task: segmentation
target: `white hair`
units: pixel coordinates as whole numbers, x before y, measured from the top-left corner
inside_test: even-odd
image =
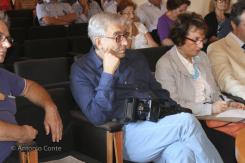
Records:
[[[8,26],[9,26],[9,20],[7,14],[3,11],[0,10],[0,21],[4,23]]]
[[[110,26],[115,24],[116,25],[124,25],[126,24],[126,20],[119,15],[114,13],[102,12],[99,13],[91,17],[89,21],[88,28],[88,35],[90,38],[93,44],[95,45],[95,38],[97,37],[106,35],[107,31],[110,27]]]

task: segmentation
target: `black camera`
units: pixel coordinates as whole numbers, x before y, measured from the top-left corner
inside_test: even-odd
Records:
[[[183,112],[189,113],[193,113],[192,112],[190,109],[181,107],[180,105],[176,105],[172,106],[168,101],[165,101],[157,99],[139,99],[134,97],[130,97],[125,100],[125,107],[124,118],[124,122],[134,122],[138,120],[146,120],[155,122],[159,121],[157,120],[166,116]]]

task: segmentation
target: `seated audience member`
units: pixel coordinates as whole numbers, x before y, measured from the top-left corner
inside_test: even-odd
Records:
[[[179,107],[169,96],[168,91],[164,90],[152,75],[146,60],[139,54],[130,53],[126,55],[125,52],[128,42],[127,27],[125,19],[117,14],[107,13],[101,13],[92,17],[89,22],[88,29],[88,34],[94,46],[89,53],[80,58],[77,62],[73,63],[71,70],[71,89],[74,97],[81,110],[92,124],[98,125],[114,119],[119,120],[123,118],[125,99],[130,96],[142,99],[145,98],[149,99],[155,96],[160,98],[169,104],[172,108]],[[201,127],[199,123],[194,116],[188,113],[181,113],[179,114],[171,115],[160,119],[156,122],[144,121],[130,122],[124,125],[123,129],[124,135],[124,159],[136,162],[148,162],[153,161],[157,163],[164,162],[173,162],[204,163],[208,162],[213,163],[219,163],[223,161],[214,147],[210,142]]]
[[[77,15],[77,18],[76,23],[87,23],[90,18],[94,15],[100,12],[102,12],[102,11],[99,5],[96,1],[92,0],[77,0],[77,2],[72,5],[73,10],[74,10]]]
[[[38,3],[36,7],[36,12],[39,23],[41,26],[52,25],[68,25],[75,21],[77,17],[71,6],[67,3],[58,2],[57,0],[43,0],[43,3]]]
[[[11,0],[1,0],[0,3],[0,10],[4,11],[9,10],[13,9],[12,8],[11,4]]]
[[[101,5],[104,11],[106,12],[117,13],[117,7],[118,3],[122,2],[120,1],[125,1],[123,0],[101,0]]]
[[[223,25],[226,19],[228,19],[229,15],[228,13],[224,13],[229,9],[230,5],[230,0],[213,0],[209,3],[213,3],[214,10],[204,17],[204,19],[208,27],[207,35],[208,43],[211,43],[218,40],[217,34],[218,36],[219,34],[219,33],[223,27]]]
[[[186,11],[191,2],[188,0],[168,0],[167,3],[167,11],[158,19],[157,28],[157,32],[160,39],[162,45],[169,46],[173,45],[173,43],[171,39],[170,38],[170,31],[173,24],[176,20],[179,14],[180,14]]]
[[[75,3],[76,2],[78,1],[76,0],[58,0],[58,2],[67,3],[69,3],[71,5]]]
[[[163,89],[167,89],[170,93],[170,97],[182,106],[191,109],[194,115],[199,116],[210,115],[220,113],[227,110],[230,107],[241,109],[245,109],[243,104],[235,102],[230,102],[228,103],[220,99],[220,95],[221,95],[213,77],[207,55],[201,50],[203,46],[207,28],[205,23],[201,16],[194,13],[186,13],[179,16],[171,31],[170,35],[175,45],[157,61],[155,76],[157,81],[160,82]],[[225,152],[230,151],[227,153],[221,153],[224,161],[228,163],[235,162],[234,144]],[[221,143],[225,144],[230,141],[234,143],[234,139],[226,134],[228,139]],[[236,124],[242,127],[245,126],[242,124]],[[223,133],[220,133],[220,138],[222,137]],[[220,124],[224,124],[222,121]]]
[[[157,47],[158,45],[153,39],[148,31],[144,25],[140,22],[135,20],[135,8],[136,6],[132,1],[128,0],[124,0],[119,3],[117,7],[117,12],[128,21],[128,26],[129,36],[132,38],[130,48],[134,49],[145,48],[153,47]]]
[[[232,32],[231,32],[225,37],[213,43],[209,46],[207,51],[209,59],[210,59],[211,65],[213,72],[215,78],[221,91],[240,97],[245,100],[245,55],[244,51],[245,45],[244,46],[245,38],[244,34],[245,32],[244,24],[245,22],[245,1],[240,1],[233,5],[230,16],[232,28]]]
[[[17,9],[35,9],[36,5],[38,1],[39,0],[15,0],[14,7],[15,11]]]
[[[230,17],[226,19],[225,19],[223,23],[221,25],[220,30],[217,34],[217,38],[219,39],[223,38],[229,34],[232,30],[231,24]]]
[[[24,96],[32,102],[42,107],[45,111],[45,115],[44,126],[47,134],[52,134],[52,138],[53,142],[59,142],[62,137],[62,122],[56,107],[49,95],[40,85],[35,82],[22,78],[1,68],[0,69],[0,162],[2,163],[8,156],[11,152],[11,148],[16,142],[21,143],[28,143],[35,139],[38,131],[31,126],[27,125],[18,125],[15,119],[16,107],[15,100],[15,96]],[[8,29],[7,24],[8,24],[6,15],[2,12],[0,12],[0,62],[3,63],[4,61],[7,49],[11,46],[11,40]]]
[[[218,39],[225,38],[223,37],[227,36],[232,30],[231,24],[230,15],[229,18],[225,19],[225,21],[221,24],[221,28],[219,33],[217,35]],[[236,1],[231,1],[232,3],[231,2],[232,5],[237,2],[240,1],[244,1],[242,0],[238,0]]]
[[[162,0],[146,0],[146,2],[137,7],[136,12],[137,17],[140,19],[140,20],[146,27],[151,34],[155,41],[160,44],[159,38],[157,34],[157,26],[158,18],[162,16],[166,11],[166,7],[163,4]]]

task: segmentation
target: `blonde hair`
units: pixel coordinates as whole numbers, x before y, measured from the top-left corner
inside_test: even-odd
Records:
[[[209,11],[211,12],[215,10],[215,5],[217,4],[214,4],[218,1],[216,0],[211,0],[209,4]],[[228,11],[230,9],[231,5],[231,0],[228,0],[228,6],[226,11]]]

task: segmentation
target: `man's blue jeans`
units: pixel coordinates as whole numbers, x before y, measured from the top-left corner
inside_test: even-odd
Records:
[[[124,126],[124,159],[136,162],[148,162],[153,161],[157,163],[221,163],[223,162],[219,154],[213,145],[208,139],[199,122],[192,114],[182,113],[164,117],[156,123],[148,121],[139,121],[135,123],[130,123]]]

